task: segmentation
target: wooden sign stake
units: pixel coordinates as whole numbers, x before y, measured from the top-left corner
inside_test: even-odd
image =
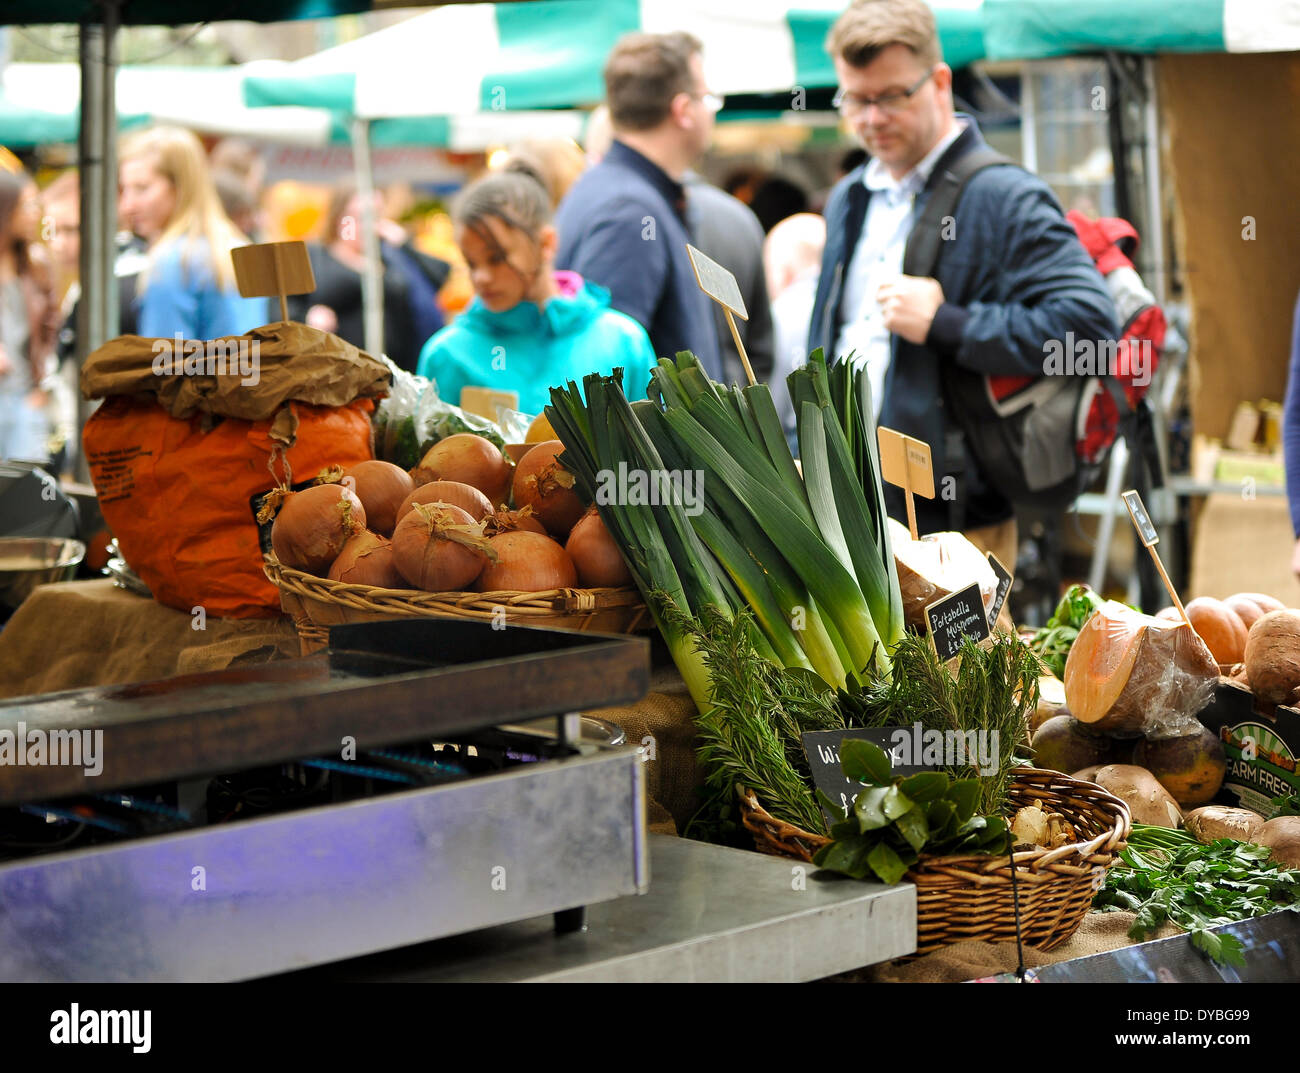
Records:
[[[735,323],[734,315],[748,320],[743,298],[733,274],[689,243],[686,246],[699,287],[722,308],[750,385],[757,384],[751,364]]]
[[[283,321],[288,322],[287,295],[312,293],[316,288],[314,275],[305,243],[300,241],[256,244],[236,248],[231,251],[238,289],[242,297],[278,297]]]
[[[927,443],[882,426],[878,431],[882,480],[904,488],[909,531],[913,540],[919,539],[914,500],[914,493],[933,500],[935,494],[931,448]]]
[[[1159,536],[1138,492],[1134,489],[1123,493],[1122,497],[1141,540],[1150,553],[1173,604],[1190,628],[1192,625],[1184,607],[1170,580],[1155,546],[1159,541]]]

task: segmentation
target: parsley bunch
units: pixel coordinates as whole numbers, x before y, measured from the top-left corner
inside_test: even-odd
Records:
[[[1300,872],[1269,864],[1270,849],[1221,838],[1206,846],[1193,842],[1178,846],[1143,841],[1143,829],[1135,824],[1133,839],[1107,874],[1104,886],[1093,899],[1094,908],[1111,911],[1126,910],[1138,914],[1128,937],[1143,942],[1168,921],[1189,932],[1193,946],[1215,960],[1237,966],[1244,965],[1244,945],[1233,936],[1212,931],[1214,927],[1234,923],[1284,909],[1300,910]],[[1150,847],[1138,849],[1133,843]]]

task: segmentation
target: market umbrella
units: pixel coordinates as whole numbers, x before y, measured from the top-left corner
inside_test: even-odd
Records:
[[[1096,0],[1078,4],[1070,0],[983,0],[984,39],[990,59],[1035,59],[1108,50],[1145,54],[1168,52],[1239,52],[1300,50],[1300,10],[1293,4],[1253,0]]]
[[[610,48],[626,32],[685,30],[702,39],[711,88],[722,94],[781,93],[796,87],[833,87],[834,70],[822,47],[827,31],[844,8],[843,0],[749,0],[741,5],[732,0],[536,0],[530,3],[466,4],[431,11],[307,58],[247,78],[244,98],[250,106],[297,105],[324,108],[363,119],[591,106],[603,98],[602,68]],[[933,0],[948,63],[960,67],[984,56],[980,0]]]

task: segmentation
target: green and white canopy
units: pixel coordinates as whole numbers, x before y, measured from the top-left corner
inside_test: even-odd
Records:
[[[1259,52],[1300,50],[1300,5],[1291,0],[1061,0],[984,0],[982,14],[984,43],[990,59],[1026,60],[1108,50],[1150,54],[1169,52]]]
[[[834,72],[822,46],[828,29],[847,4],[840,0],[542,0],[525,3],[469,4],[437,9],[302,60],[286,64],[275,74],[260,72],[245,81],[245,101],[252,106],[309,106],[366,119],[592,106],[603,97],[602,69],[608,52],[619,37],[629,31],[689,31],[701,39],[711,89],[724,94],[771,94],[835,85]],[[955,67],[983,57],[979,0],[934,0],[946,58]]]

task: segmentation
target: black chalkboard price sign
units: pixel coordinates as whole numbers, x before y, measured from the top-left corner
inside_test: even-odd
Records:
[[[945,662],[956,657],[966,636],[981,641],[990,637],[990,628],[978,582],[927,606],[925,614],[932,642],[941,661]]]
[[[987,553],[987,559],[997,579],[997,585],[992,605],[989,609],[987,616],[991,632],[996,626],[996,622],[1012,585],[1013,577],[994,554]]]
[[[906,776],[922,771],[939,770],[935,766],[917,762],[923,753],[916,741],[917,731],[909,727],[883,727],[859,729],[807,732],[801,735],[803,747],[808,760],[815,787],[843,809],[838,815],[833,815],[821,806],[829,825],[842,821],[862,788],[862,784],[844,777],[841,769],[840,746],[844,740],[865,740],[880,746],[890,757],[893,776]]]

